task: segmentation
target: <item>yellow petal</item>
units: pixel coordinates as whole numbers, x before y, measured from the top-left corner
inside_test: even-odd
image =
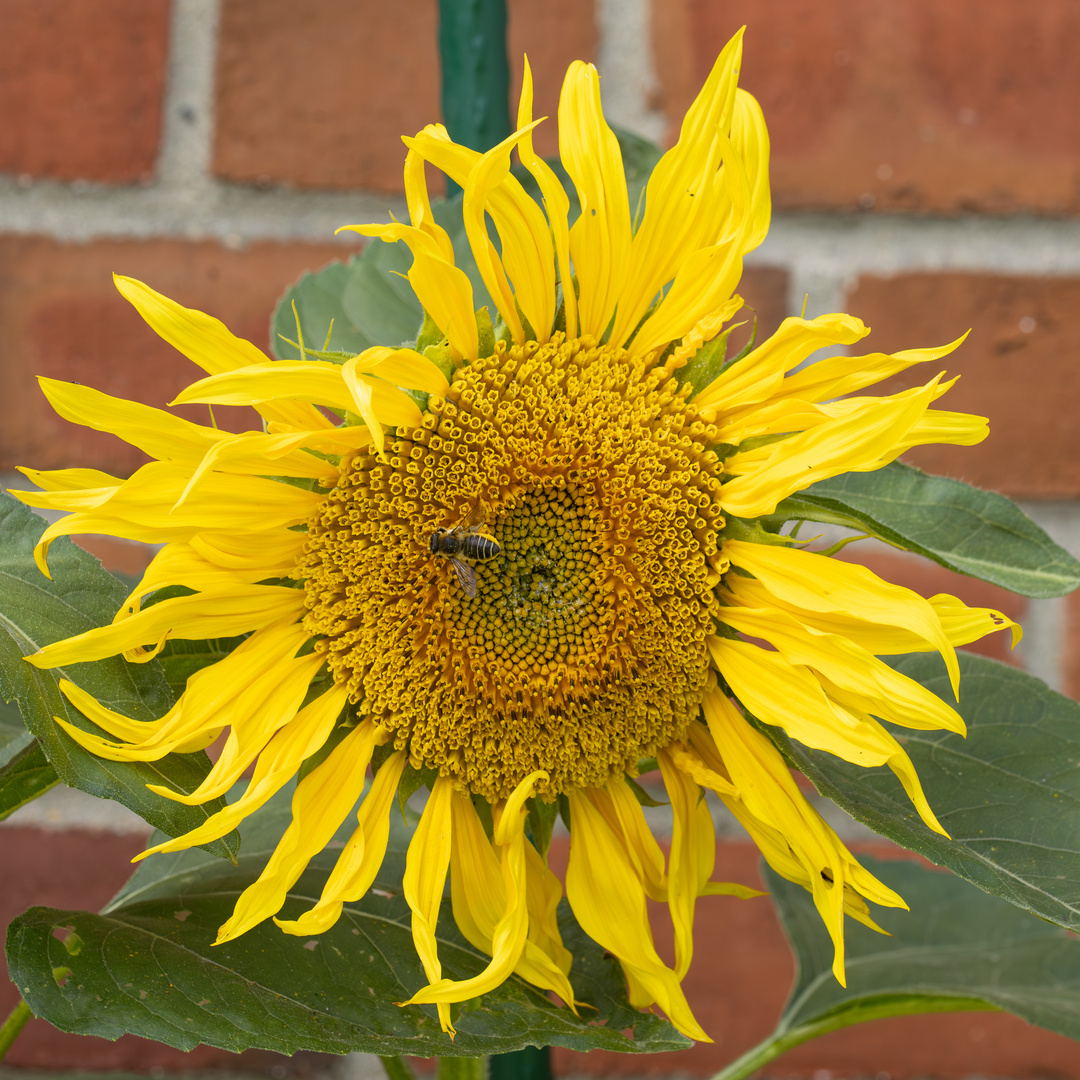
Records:
[[[771,513],[783,498],[818,481],[846,471],[868,471],[880,467],[903,452],[901,442],[925,411],[934,394],[936,380],[914,393],[886,398],[851,415],[831,420],[777,443],[734,455],[726,461],[726,467],[736,476],[724,484],[721,500],[724,510],[738,517],[752,518]]]
[[[704,316],[730,298],[741,275],[750,200],[749,183],[741,160],[725,133],[717,128],[713,137],[724,164],[710,190],[701,192],[706,200],[718,199],[720,205],[731,204],[735,232],[694,251],[681,261],[670,288],[653,314],[648,318],[628,350],[637,357],[672,340],[681,338]]]
[[[279,911],[289,892],[311,859],[325,847],[361,795],[365,784],[365,772],[379,737],[375,724],[366,721],[353,729],[333,750],[328,757],[299,782],[292,801],[292,821],[279,842],[259,878],[240,895],[231,917],[219,930],[216,945],[232,940]]]
[[[964,720],[948,705],[924,687],[889,667],[864,649],[842,635],[823,633],[801,622],[790,614],[774,607],[749,607],[726,606],[721,614],[725,623],[748,637],[768,640],[790,663],[805,665],[844,691],[843,703],[901,725],[918,729],[945,729],[965,734]],[[737,604],[739,596],[738,583],[733,579],[730,594]]]
[[[89,661],[139,649],[148,643],[156,643],[152,650],[141,651],[140,659],[150,659],[171,636],[196,640],[229,637],[255,630],[284,618],[298,618],[304,610],[304,593],[288,587],[253,585],[236,585],[227,593],[212,595],[198,593],[165,600],[120,622],[96,628],[47,646],[25,659],[37,668],[53,668],[72,663]]]
[[[721,164],[721,145],[715,135],[718,130],[726,132],[730,129],[742,48],[741,30],[725,47],[683,121],[678,142],[659,159],[650,177],[646,188],[644,217],[631,243],[630,264],[610,340],[616,346],[624,343],[662,288],[694,252],[719,242],[728,208],[721,199],[712,198],[715,175]]]
[[[800,364],[817,349],[836,344],[851,344],[870,332],[859,319],[845,314],[829,314],[810,320],[799,318],[786,318],[775,333],[738,363],[725,370],[693,399],[696,406],[703,411],[722,407],[726,417],[740,409],[769,400],[783,387],[785,374]]]
[[[503,983],[518,965],[526,946],[528,921],[525,881],[526,874],[524,824],[526,815],[524,801],[532,795],[537,779],[548,778],[546,773],[538,770],[522,780],[501,809],[494,831],[494,842],[499,850],[502,888],[501,903],[497,904],[498,917],[491,931],[490,945],[491,961],[483,971],[470,979],[458,981],[443,979],[419,991],[407,1004],[431,1002],[448,1003],[465,1000],[488,992]],[[474,928],[481,933],[491,913],[478,906],[475,912]],[[467,889],[481,888],[492,883],[481,869],[481,879],[464,883]]]
[[[668,905],[674,927],[675,941],[675,971],[680,980],[687,974],[693,955],[693,930],[696,899],[711,876],[714,867],[716,838],[711,814],[697,784],[676,766],[667,752],[661,749],[657,757],[673,810],[673,825],[668,886]]]
[[[569,199],[561,183],[551,167],[535,153],[532,140],[532,77],[527,55],[524,61],[523,83],[519,104],[517,127],[525,132],[518,143],[518,152],[522,164],[532,175],[539,187],[550,227],[559,270],[559,277],[563,287],[567,340],[578,337],[577,299],[572,280],[568,219]]]
[[[369,420],[369,427],[385,424],[391,426],[417,426],[421,421],[421,412],[413,400],[395,385],[381,378],[370,376],[363,371],[362,356],[345,362],[342,368],[342,375],[353,396],[357,408],[359,404],[356,392],[358,384],[364,384],[370,389],[370,400],[375,419],[374,425]],[[425,379],[429,386],[436,382],[431,379]],[[424,360],[428,367],[435,368],[429,361]],[[445,386],[445,378],[440,381]]]
[[[842,843],[798,789],[782,757],[770,741],[750,726],[721,692],[711,692],[702,703],[710,733],[705,733],[695,724],[690,734],[694,745],[706,760],[729,773],[739,792],[739,797],[723,796],[724,802],[751,834],[774,871],[809,890],[834,944],[833,973],[841,984],[845,984],[843,922],[845,912],[867,923],[866,906],[856,889],[881,905],[905,907],[902,899],[859,867]]]
[[[452,828],[451,817],[453,782],[441,776],[434,784],[408,850],[403,885],[404,896],[412,912],[412,933],[414,945],[430,984],[437,984],[441,979],[441,966],[437,952],[436,928],[451,851]],[[444,1031],[453,1034],[448,1003],[438,1002],[439,1023]]]
[[[771,194],[769,182],[769,163],[770,141],[762,110],[756,99],[740,87],[736,93],[734,114],[732,120],[731,140],[744,165],[750,189],[749,222],[743,242],[746,251],[752,250],[760,245],[767,235],[771,220]]]
[[[634,1003],[639,1006],[656,1001],[679,1031],[697,1041],[711,1041],[694,1018],[682,990],[678,976],[664,965],[655,950],[646,905],[646,896],[638,873],[625,847],[595,803],[590,788],[568,793],[571,810],[571,847],[566,879],[567,896],[580,925],[591,938],[618,958],[634,991]]]
[[[959,668],[955,652],[933,607],[919,594],[884,580],[865,567],[797,549],[738,541],[724,541],[723,549],[732,563],[752,573],[777,601],[802,611],[838,615],[863,621],[870,627],[891,626],[904,628],[914,638],[940,651],[949,672],[954,695],[959,693]],[[737,583],[741,595],[749,596],[753,583],[743,580]],[[874,648],[855,638],[873,653],[892,651]]]
[[[114,274],[114,281],[121,294],[132,303],[152,329],[195,363],[212,374],[252,365],[268,366],[273,363],[264,353],[251,343],[235,336],[218,320],[197,310],[185,308],[134,279]],[[260,402],[257,409],[267,420],[279,420],[300,427],[314,428],[331,426],[329,421],[311,405],[303,402],[267,402]]]
[[[630,259],[631,225],[624,168],[617,139],[602,115],[598,71],[591,65],[574,60],[566,73],[558,108],[560,158],[577,191],[582,212],[570,230],[570,254],[577,273],[580,292],[578,303],[580,333],[598,337],[604,332],[621,297]]]
[[[103,393],[85,385],[38,377],[41,389],[58,415],[71,422],[117,435],[155,458],[191,461],[200,459],[213,445],[229,437],[229,433],[190,422],[163,410]]]
[[[164,785],[146,785],[155,793],[188,805],[197,805],[226,794],[241,777],[247,768],[264,749],[278,730],[295,717],[306,695],[312,680],[326,661],[320,653],[299,658],[284,656],[275,667],[263,672],[260,677],[242,688],[235,698],[227,716],[219,716],[230,723],[231,729],[219,756],[202,782],[189,794],[181,794]]]
[[[155,853],[177,851],[209,843],[227,834],[263,805],[294,776],[304,760],[321,748],[337,721],[347,701],[347,688],[335,686],[297,713],[273,738],[259,756],[252,778],[244,792],[237,800],[209,817],[202,825],[186,833],[150,848],[136,856],[134,862]]]
[[[708,644],[715,663],[736,696],[749,711],[764,722],[781,727],[794,738],[811,748],[825,750],[864,768],[886,764],[894,752],[891,744],[871,725],[859,722],[828,699],[817,680],[807,668],[789,663],[778,654],[748,643],[724,638],[709,638]]]
[[[398,785],[408,758],[407,751],[395,751],[383,761],[358,811],[358,826],[346,844],[334,866],[317,903],[296,920],[273,920],[286,933],[298,936],[308,936],[325,932],[336,923],[345,904],[360,900],[372,886],[384,859],[389,837],[389,819]]]
[[[918,364],[936,360],[952,353],[969,335],[965,335],[942,347],[901,351],[894,354],[874,353],[858,357],[838,356],[823,358],[786,377],[782,389],[783,396],[800,398],[809,401],[822,401],[840,397],[882,380]]]
[[[452,243],[446,230],[438,225],[431,210],[426,182],[425,165],[422,156],[410,150],[406,158],[404,177],[407,204],[412,225],[432,237],[438,246],[444,259],[450,263],[454,264],[454,253]]]
[[[942,628],[949,641],[954,645],[962,645],[978,640],[990,633],[1010,628],[1012,632],[1011,648],[1021,641],[1023,632],[1021,626],[999,611],[993,609],[969,607],[957,598],[946,594],[937,594],[928,600],[941,622]]]

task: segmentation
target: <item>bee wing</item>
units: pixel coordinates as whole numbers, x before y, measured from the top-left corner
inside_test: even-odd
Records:
[[[472,529],[484,522],[486,515],[483,506],[479,503],[475,503],[471,508],[462,525],[467,529]]]
[[[450,562],[462,591],[469,598],[475,598],[477,590],[477,582],[475,569],[470,565],[452,557]]]

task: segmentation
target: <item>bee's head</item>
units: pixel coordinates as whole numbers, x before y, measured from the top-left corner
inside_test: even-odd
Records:
[[[432,554],[436,554],[439,549],[439,540],[443,530],[438,528],[433,533],[430,539],[429,549]]]

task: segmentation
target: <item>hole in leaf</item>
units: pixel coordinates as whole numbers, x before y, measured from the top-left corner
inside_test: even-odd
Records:
[[[66,967],[53,967],[52,972],[53,979],[59,987],[64,987],[72,973],[71,969]]]

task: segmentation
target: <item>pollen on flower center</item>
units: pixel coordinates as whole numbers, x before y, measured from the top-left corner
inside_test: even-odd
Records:
[[[599,785],[685,734],[707,686],[710,662],[705,643],[719,608],[713,592],[721,567],[718,552],[720,462],[708,446],[717,436],[652,359],[638,360],[586,338],[565,342],[557,335],[549,344],[504,348],[457,371],[445,400],[432,397],[422,427],[401,434],[388,448],[387,462],[365,454],[355,457],[309,523],[309,540],[298,572],[306,578],[308,630],[319,637],[335,679],[346,686],[362,712],[395,732],[395,746],[408,749],[414,765],[426,764],[492,801],[506,797],[526,775],[540,768],[550,774],[543,795]],[[477,596],[467,597],[448,559],[429,550],[435,528],[467,527],[473,521],[501,547],[494,559],[476,563]]]

